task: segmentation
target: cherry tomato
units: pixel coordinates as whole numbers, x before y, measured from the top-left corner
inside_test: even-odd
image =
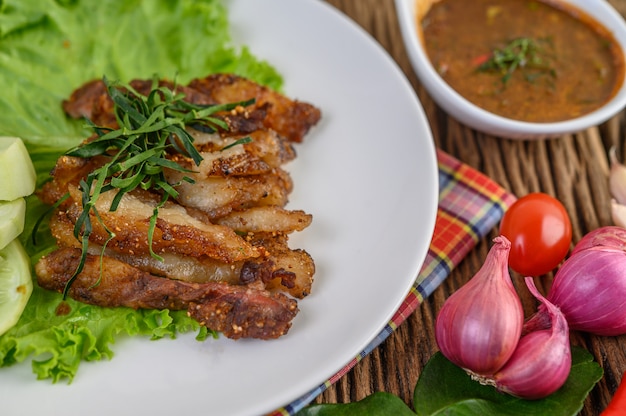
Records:
[[[564,206],[555,198],[544,193],[537,192],[529,194],[520,198],[505,212],[500,225],[500,234],[506,237],[511,243],[511,249],[509,257],[509,266],[515,271],[525,276],[538,276],[552,271],[565,257],[569,249],[572,237],[572,228],[570,219]]]

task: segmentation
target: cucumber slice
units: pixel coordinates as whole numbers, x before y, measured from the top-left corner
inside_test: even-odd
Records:
[[[0,249],[4,248],[10,242],[21,234],[24,228],[26,203],[24,198],[19,198],[12,201],[0,201]]]
[[[33,287],[30,260],[22,245],[18,239],[14,239],[4,248],[0,252],[0,335],[2,335],[16,324],[20,317],[30,297]]]
[[[22,197],[28,196],[34,192],[36,184],[36,173],[28,152],[23,142],[20,138],[12,137],[0,137],[0,201],[10,201]]]

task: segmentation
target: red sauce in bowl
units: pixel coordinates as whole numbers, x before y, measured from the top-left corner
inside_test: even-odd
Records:
[[[463,97],[485,110],[512,119],[534,122],[551,122],[567,120],[592,112],[612,98],[624,81],[624,58],[622,50],[608,30],[601,24],[578,9],[558,1],[518,0],[442,0],[434,3],[420,22],[426,51],[433,65],[446,82]]]

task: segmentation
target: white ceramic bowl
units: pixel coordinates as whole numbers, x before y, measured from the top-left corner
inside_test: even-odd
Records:
[[[583,130],[592,126],[601,124],[626,107],[626,82],[623,82],[616,95],[601,108],[577,118],[559,122],[543,123],[536,123],[514,120],[502,117],[480,108],[461,96],[446,83],[431,64],[421,40],[421,30],[418,26],[418,8],[427,7],[433,0],[395,0],[396,9],[405,45],[415,72],[425,88],[438,105],[454,118],[472,128],[499,137],[515,139],[537,139],[554,137]],[[562,0],[580,9],[600,22],[610,30],[626,56],[626,23],[623,17],[605,0]],[[425,9],[420,9],[421,17]]]

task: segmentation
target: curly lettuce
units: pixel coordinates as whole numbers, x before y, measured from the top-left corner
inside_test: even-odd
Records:
[[[236,73],[278,90],[283,82],[278,72],[269,64],[253,56],[247,48],[232,46],[226,4],[218,0],[100,0],[96,2],[85,0],[5,0],[0,3],[0,91],[0,135],[17,136],[25,140],[37,171],[39,184],[46,180],[59,155],[89,135],[83,122],[69,119],[62,111],[61,102],[76,88],[86,81],[104,76],[125,82],[135,78],[150,78],[155,74],[185,83],[194,78],[217,72]],[[31,360],[33,371],[39,379],[48,379],[54,382],[65,379],[71,382],[82,362],[113,358],[111,346],[118,336],[145,336],[154,340],[196,330],[199,341],[211,335],[183,312],[94,307],[70,300],[63,301],[60,295],[35,287],[26,309],[16,326],[0,337],[0,368]],[[55,245],[45,221],[38,226],[35,241],[30,237],[35,225],[47,209],[34,195],[27,199],[27,225],[21,238],[34,264],[42,255],[54,249]]]

